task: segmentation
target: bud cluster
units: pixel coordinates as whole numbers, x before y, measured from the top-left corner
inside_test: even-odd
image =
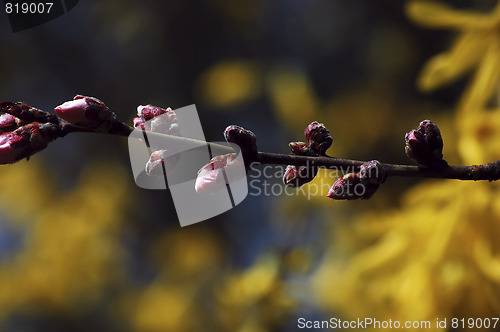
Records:
[[[314,156],[325,155],[326,151],[331,145],[333,141],[329,131],[324,125],[315,121],[307,126],[304,133],[308,143],[302,142],[293,142],[289,143],[292,155],[309,156]],[[293,187],[299,187],[313,180],[318,171],[318,167],[312,166],[303,166],[287,165],[283,178],[284,184]]]
[[[333,184],[328,193],[327,196],[336,200],[345,200],[368,199],[377,191],[381,183],[385,182],[386,178],[385,171],[377,160],[372,160],[361,165],[359,173],[349,173],[340,178]]]
[[[139,105],[137,108],[137,113],[138,117],[134,118],[133,122],[135,128],[140,128],[145,131],[155,132],[162,134],[178,136],[180,135],[179,127],[175,112],[170,108],[165,109],[154,105]],[[163,177],[164,167],[173,168],[179,161],[179,155],[171,152],[171,150],[162,149],[152,152],[149,160],[146,165],[145,170],[148,175],[159,175]]]
[[[0,164],[10,164],[25,158],[28,159],[34,154],[46,148],[49,143],[62,135],[61,130],[54,115],[47,113],[20,102],[14,103],[5,101],[0,103],[0,112],[5,112],[0,117]]]
[[[140,128],[146,131],[158,132],[159,133],[177,136],[179,135],[179,127],[176,116],[175,112],[170,108],[164,109],[160,107],[151,105],[141,105],[137,107],[137,111],[138,117],[133,119],[134,127],[136,128]]]

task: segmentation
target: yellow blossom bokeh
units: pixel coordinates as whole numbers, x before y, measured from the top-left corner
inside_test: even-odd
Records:
[[[380,320],[415,321],[430,321],[434,330],[436,319],[448,318],[448,329],[452,318],[474,318],[497,317],[500,310],[498,296],[500,291],[498,261],[500,249],[496,240],[500,235],[498,207],[500,188],[497,183],[442,180],[426,180],[406,191],[398,208],[360,214],[350,222],[333,225],[331,240],[332,246],[312,281],[315,294],[324,307],[341,313],[345,320],[360,317],[374,317]],[[409,1],[406,8],[408,16],[419,25],[432,28],[447,28],[459,31],[451,50],[436,55],[425,64],[418,80],[418,87],[424,91],[434,90],[462,79],[466,72],[475,69],[474,75],[458,101],[454,117],[456,138],[445,136],[445,146],[454,144],[463,164],[482,164],[500,159],[500,129],[498,101],[500,83],[498,38],[499,4],[489,13],[477,13],[473,11],[455,9],[441,2]]]

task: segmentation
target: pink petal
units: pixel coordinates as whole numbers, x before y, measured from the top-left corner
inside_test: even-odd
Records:
[[[74,100],[66,102],[56,107],[55,110],[58,116],[69,122],[73,124],[85,123],[87,120],[85,114],[88,106],[87,102],[85,98],[79,98]]]
[[[142,118],[144,121],[148,121],[160,115],[164,114],[168,111],[172,111],[169,107],[167,110],[157,106],[151,105],[139,105],[137,108],[137,112],[138,116]]]
[[[148,130],[148,129],[144,120],[143,119],[139,117],[135,117],[133,120],[134,129],[135,128],[141,128],[143,130]]]
[[[211,159],[210,163],[204,166],[199,170],[197,178],[195,184],[195,188],[196,192],[201,193],[211,193],[216,191],[221,188],[221,177],[223,177],[223,171],[226,167],[230,167],[233,163],[235,156],[234,154],[228,154],[224,155],[217,156]]]
[[[10,114],[6,113],[0,116],[0,133],[11,131],[16,129],[18,125],[16,121],[16,117]]]
[[[13,163],[18,160],[20,155],[28,148],[29,148],[29,144],[13,147],[14,144],[20,142],[24,139],[28,143],[26,138],[23,137],[14,132],[8,132],[0,135],[0,164],[9,164]]]

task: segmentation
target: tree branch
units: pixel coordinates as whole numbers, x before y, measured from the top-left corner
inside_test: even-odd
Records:
[[[467,166],[448,166],[441,168],[434,168],[410,165],[403,165],[384,163],[378,164],[385,172],[387,176],[415,177],[434,178],[469,180],[482,180],[495,181],[500,179],[500,161],[496,161],[487,164]],[[318,167],[322,168],[358,171],[365,161],[354,160],[338,158],[327,156],[302,156],[281,154],[262,152],[258,152],[258,163],[263,164],[292,165],[299,166]]]
[[[467,166],[453,166],[449,165],[441,168],[433,168],[420,166],[383,163],[380,164],[387,176],[416,177],[469,180],[482,180],[495,181],[500,179],[500,161],[496,161],[487,164]],[[316,167],[332,169],[359,171],[359,169],[366,161],[353,160],[333,157],[329,156],[306,156],[292,155],[264,152],[258,152],[257,161],[260,164],[291,165]],[[153,132],[147,131],[148,137],[155,137],[171,144],[183,144],[187,143],[202,144],[209,144],[213,147],[217,147],[221,151],[229,153],[234,153],[233,149],[227,146],[195,139]],[[129,128],[129,132],[125,131],[116,134],[122,136],[127,136],[135,129],[125,124],[123,124]]]
[[[391,176],[494,181],[500,179],[500,160],[483,165],[461,166],[449,166],[442,156],[443,141],[438,127],[428,119],[420,123],[418,128],[407,133],[405,137],[405,152],[408,157],[423,166],[404,165],[337,158],[326,155],[326,151],[332,145],[332,138],[327,128],[321,123],[313,122],[305,128],[305,137],[308,142],[290,142],[291,155],[258,151],[254,133],[236,125],[228,126],[224,132],[226,142],[238,145],[244,158],[245,167],[248,171],[251,165],[262,164],[287,165],[283,179],[285,184],[291,186],[300,186],[314,179],[318,168],[335,169],[345,174],[333,184],[327,196],[336,199],[348,199],[369,198],[387,178]],[[128,137],[136,130],[143,130],[137,138],[146,140],[152,151],[146,170],[150,170],[152,175],[155,167],[164,163],[164,152],[170,148],[182,150],[207,145],[224,155],[215,158],[205,167],[211,171],[221,171],[230,164],[235,150],[230,146],[180,136],[176,115],[174,111],[150,105],[138,106],[138,117],[134,119],[134,127],[122,122],[103,102],[96,98],[77,95],[74,100],[66,102],[55,108],[57,115],[42,111],[20,102],[0,102],[0,111],[11,115],[0,116],[0,139],[5,143],[1,146],[3,153],[0,163],[12,163],[30,156],[44,149],[52,140],[76,132],[85,132],[114,135]],[[351,194],[348,189],[362,184],[366,190],[361,194]]]

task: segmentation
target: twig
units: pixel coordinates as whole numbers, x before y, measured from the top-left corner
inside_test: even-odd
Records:
[[[487,164],[467,166],[447,166],[439,169],[412,165],[403,165],[382,163],[378,166],[384,169],[386,176],[416,177],[435,178],[469,180],[482,180],[495,181],[500,179],[500,161],[496,161]],[[361,165],[365,163],[364,161],[353,160],[338,158],[327,156],[302,156],[281,154],[262,152],[258,152],[258,162],[262,164],[269,164],[288,165],[317,167],[331,169],[340,168],[341,170],[350,168],[354,171],[358,171]]]
[[[108,134],[128,137],[136,129],[121,121],[99,100],[92,97],[76,96],[74,100],[66,103],[56,108],[57,115],[50,114],[20,102],[0,102],[0,110],[33,125],[22,127],[18,122],[12,124],[18,133],[27,137],[33,134],[32,130],[34,123],[49,123],[58,128],[49,135],[44,143],[37,146],[25,146],[22,153],[11,158],[16,161],[43,149],[50,140],[75,132],[86,132]],[[383,181],[389,176],[415,177],[470,180],[483,180],[494,181],[500,179],[500,160],[483,165],[461,166],[449,166],[442,158],[442,141],[438,127],[428,120],[423,120],[419,127],[406,135],[406,154],[411,158],[426,166],[402,165],[376,162],[376,166],[383,171]],[[336,169],[343,171],[359,172],[368,162],[331,157],[325,154],[332,141],[329,131],[321,124],[313,122],[306,129],[306,138],[310,143],[291,142],[292,151],[291,155],[263,152],[257,152],[255,134],[238,126],[229,126],[224,134],[228,142],[235,143],[241,147],[247,169],[250,163],[301,166],[313,169],[319,168]],[[207,144],[221,153],[234,153],[233,147],[175,135],[165,134],[152,130],[144,130],[149,140],[163,145],[192,146],[199,146]],[[60,116],[70,111],[80,116],[81,123],[70,123]],[[155,106],[142,106],[144,112],[171,112],[175,117],[175,113],[161,109]],[[13,162],[8,159],[4,163]]]
[[[483,165],[461,166],[448,166],[439,169],[419,166],[382,163],[380,165],[384,170],[387,176],[416,177],[470,180],[482,180],[495,181],[500,179],[500,160]],[[262,164],[291,165],[300,166],[307,166],[325,168],[335,168],[346,169],[350,168],[357,172],[366,161],[353,160],[327,156],[304,156],[292,155],[264,152],[258,152],[257,163]],[[209,144],[213,147],[217,147],[222,152],[232,153],[235,151],[230,147],[214,143],[206,142],[196,139],[158,133],[147,131],[148,137],[155,137],[171,144],[184,144],[188,143],[197,144]],[[118,134],[122,136],[127,136],[135,129],[129,126],[130,132],[122,132]]]

